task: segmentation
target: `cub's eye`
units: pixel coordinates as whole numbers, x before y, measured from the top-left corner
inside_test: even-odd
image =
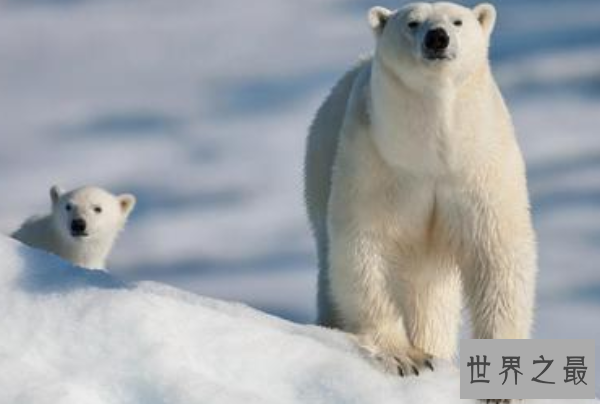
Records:
[[[463,23],[462,20],[455,20],[453,24],[456,26],[462,26]]]
[[[417,21],[411,21],[407,24],[410,29],[414,29],[418,27],[421,24]]]
[[[65,207],[66,211],[71,211],[72,209],[72,205],[69,203],[67,203]]]
[[[95,208],[94,206],[94,212],[100,214],[98,213],[102,213],[102,208],[100,206],[96,206]]]

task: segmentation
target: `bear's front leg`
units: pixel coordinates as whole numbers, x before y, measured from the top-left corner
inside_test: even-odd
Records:
[[[418,375],[425,369],[433,369],[432,356],[413,346],[407,335],[400,306],[392,294],[395,289],[390,283],[390,274],[391,264],[385,260],[385,246],[388,240],[369,232],[346,229],[340,232],[332,232],[330,252],[330,283],[333,308],[344,330],[355,334],[358,345],[385,370],[403,376]]]
[[[397,324],[391,323],[387,325],[381,323],[377,329],[369,330],[365,330],[356,336],[356,342],[366,355],[386,372],[396,374],[402,377],[412,375],[418,376],[425,369],[433,371],[433,356],[425,352],[409,343],[403,343],[401,337],[398,333]]]
[[[532,324],[535,290],[535,280],[537,269],[535,239],[525,195],[522,194],[520,201],[503,198],[506,204],[493,202],[502,200],[488,197],[479,199],[472,204],[468,214],[463,215],[467,224],[462,241],[462,258],[461,267],[464,286],[471,315],[474,337],[478,339],[529,339]],[[479,401],[486,404],[513,404],[522,401],[513,399],[484,399]]]
[[[468,237],[463,245],[462,274],[473,326],[474,337],[478,339],[529,339],[532,322],[535,290],[536,263],[535,240],[527,205],[515,203],[511,206],[500,204],[492,204],[488,202],[475,204],[470,213],[472,220],[467,220],[471,225],[467,230]]]

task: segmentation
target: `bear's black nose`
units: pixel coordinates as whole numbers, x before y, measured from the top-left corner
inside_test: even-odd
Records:
[[[434,28],[436,29],[429,30],[426,35],[424,41],[425,48],[429,50],[436,51],[443,51],[448,47],[450,39],[446,31],[442,28]]]
[[[86,223],[84,219],[73,219],[71,223],[71,230],[72,234],[76,236],[85,234],[86,228]]]

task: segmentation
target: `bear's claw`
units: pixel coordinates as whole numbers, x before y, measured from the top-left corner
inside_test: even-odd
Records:
[[[411,348],[406,351],[408,352],[401,354],[387,355],[383,353],[379,353],[373,356],[377,363],[383,367],[387,372],[394,372],[403,377],[412,375],[419,376],[424,368],[428,368],[433,371],[432,356],[421,351],[421,350],[415,348]]]

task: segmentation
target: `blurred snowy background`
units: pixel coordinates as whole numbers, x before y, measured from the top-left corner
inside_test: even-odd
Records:
[[[8,234],[28,215],[49,210],[48,188],[55,182],[67,188],[96,183],[115,192],[134,192],[139,203],[112,257],[111,271],[122,278],[165,282],[207,296],[242,301],[260,309],[299,322],[311,322],[315,313],[315,255],[302,204],[302,163],[306,131],[314,112],[333,83],[361,54],[370,53],[373,43],[364,15],[371,5],[401,6],[399,1],[327,0],[262,0],[254,2],[206,0],[0,0],[0,185],[0,230]],[[491,49],[494,69],[511,109],[528,164],[530,186],[540,250],[540,274],[536,338],[600,338],[600,0],[503,0],[494,2],[500,14]]]

